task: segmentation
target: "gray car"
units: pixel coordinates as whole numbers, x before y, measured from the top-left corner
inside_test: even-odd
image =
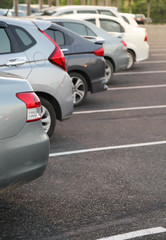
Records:
[[[26,80],[18,78],[18,77],[0,73],[0,193],[19,186],[35,179],[42,175],[46,167],[49,153],[49,139],[42,126],[41,121],[41,114],[40,101],[30,85]]]
[[[39,97],[42,104],[42,123],[45,130],[50,137],[53,134],[56,123],[56,119],[62,121],[70,117],[73,110],[72,82],[67,72],[64,56],[58,45],[42,32],[51,26],[51,22],[37,21],[30,21],[4,17],[0,17],[0,65],[1,71],[9,72],[20,76],[28,80]]]
[[[80,35],[87,37],[102,37],[105,41],[103,47],[104,45],[104,56],[106,63],[106,76],[107,82],[110,82],[114,72],[117,72],[122,71],[127,69],[128,61],[129,61],[127,53],[127,46],[123,39],[115,37],[112,36],[102,29],[97,27],[93,24],[89,22],[77,19],[80,15],[74,15],[74,20],[72,16],[72,15],[61,18],[49,17],[45,18],[55,23],[65,27],[71,30]]]

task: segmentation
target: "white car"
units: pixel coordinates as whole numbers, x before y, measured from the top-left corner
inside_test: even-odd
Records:
[[[124,40],[127,44],[128,57],[129,57],[128,69],[132,67],[134,63],[148,59],[149,55],[149,46],[147,40],[147,36],[146,29],[144,28],[140,28],[127,24],[125,21],[118,18],[104,15],[96,14],[79,14],[79,19],[88,21],[103,29],[109,33],[115,36],[119,37],[123,37]],[[78,18],[78,13],[77,16]]]
[[[53,7],[53,6],[49,8],[45,9],[43,9],[35,14],[31,15],[32,16],[41,16],[45,15],[54,16],[59,16],[75,14],[102,14],[117,17],[123,19],[122,17],[117,10],[117,8],[115,7],[102,6],[90,5],[67,5],[69,6]]]

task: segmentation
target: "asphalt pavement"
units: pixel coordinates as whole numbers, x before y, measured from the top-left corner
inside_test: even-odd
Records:
[[[107,92],[89,94],[84,104],[76,108],[71,119],[61,123],[57,122],[55,134],[51,139],[50,157],[47,168],[43,176],[31,183],[5,194],[0,195],[0,240],[62,240],[123,240],[127,239],[146,240],[166,240],[166,176],[165,172],[166,162],[166,41],[166,25],[146,25],[150,49],[149,60],[135,64],[132,70],[115,73]]]

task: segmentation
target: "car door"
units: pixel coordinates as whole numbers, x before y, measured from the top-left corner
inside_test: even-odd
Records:
[[[12,73],[20,76],[24,78],[27,78],[31,71],[31,67],[30,62],[25,53],[26,50],[31,46],[33,41],[32,40],[28,33],[23,29],[19,27],[14,26],[13,28],[10,26],[4,24],[0,24],[0,70],[6,72]]]

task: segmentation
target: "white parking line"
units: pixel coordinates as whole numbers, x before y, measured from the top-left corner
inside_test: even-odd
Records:
[[[60,152],[55,153],[51,153],[50,152],[49,157],[53,157],[69,155],[76,154],[85,153],[101,151],[112,150],[118,149],[133,148],[149,146],[159,145],[166,144],[166,141],[158,141],[154,142],[150,142],[134,144],[121,145],[115,146],[102,147],[96,148],[84,149],[72,151]]]
[[[157,71],[158,70],[154,71],[146,71],[140,72],[142,71],[138,72],[122,72],[114,73],[114,75],[134,75],[149,74],[155,74],[162,73],[166,73],[166,70],[161,70]]]
[[[160,61],[144,61],[134,63],[136,64],[151,64],[162,63],[166,63],[166,61],[162,60],[158,60]]]
[[[139,237],[151,235],[156,234],[162,233],[166,232],[166,229],[162,227],[157,227],[155,228],[151,228],[143,230],[136,231],[122,234],[113,236],[112,237],[108,237],[99,239],[97,240],[124,240],[131,239]]]
[[[125,87],[111,88],[106,89],[109,91],[126,90],[141,89],[156,88],[161,88],[166,87],[166,84],[160,84],[162,85],[157,84],[159,85],[149,85],[139,86]]]
[[[139,110],[143,110],[154,109],[166,108],[166,105],[159,105],[157,106],[147,106],[135,107],[125,108],[109,109],[96,110],[84,111],[79,111],[73,112],[73,115],[86,114],[98,113],[109,112],[127,111]]]

